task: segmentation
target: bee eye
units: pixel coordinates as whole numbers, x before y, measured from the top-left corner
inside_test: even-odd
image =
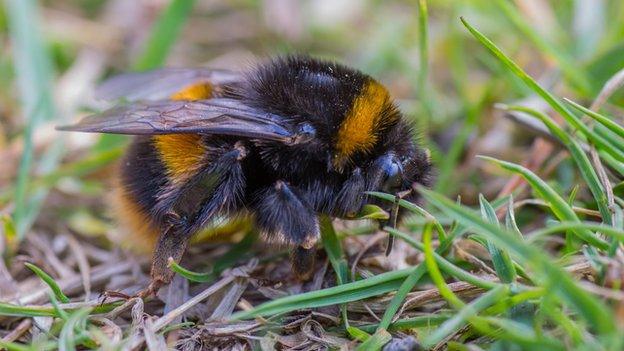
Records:
[[[393,192],[399,190],[403,182],[403,172],[401,163],[393,156],[385,158],[381,164],[384,176],[384,180],[382,184],[382,190],[386,192]]]

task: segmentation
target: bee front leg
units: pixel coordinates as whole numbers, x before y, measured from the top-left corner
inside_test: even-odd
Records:
[[[316,214],[309,204],[296,187],[290,186],[282,181],[277,181],[273,186],[264,190],[258,197],[259,201],[255,204],[256,220],[258,226],[269,242],[276,242],[296,246],[291,256],[293,271],[300,280],[307,280],[311,278],[314,267],[315,251],[315,245],[320,235],[318,220]]]

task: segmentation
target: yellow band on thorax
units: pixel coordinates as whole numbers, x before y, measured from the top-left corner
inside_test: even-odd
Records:
[[[335,147],[334,166],[338,168],[342,168],[349,158],[356,152],[366,152],[371,150],[377,142],[378,137],[376,133],[376,129],[381,123],[383,109],[388,105],[390,98],[387,89],[374,80],[370,80],[364,86],[360,94],[355,98],[351,108],[341,124],[337,134]]]

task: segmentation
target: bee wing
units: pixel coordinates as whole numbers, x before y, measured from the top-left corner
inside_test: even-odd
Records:
[[[190,85],[205,82],[215,86],[235,83],[241,81],[241,74],[233,71],[202,68],[164,68],[143,72],[128,73],[115,76],[105,81],[96,89],[95,96],[97,99],[108,100],[116,100],[124,97],[127,101],[149,100],[159,100],[166,99],[173,94]]]
[[[184,133],[234,135],[248,138],[272,140],[288,143],[296,136],[293,128],[286,119],[280,116],[260,111],[233,99],[220,98],[216,99],[192,101],[174,101],[170,100],[148,101],[112,108],[99,114],[88,116],[73,125],[57,127],[57,130],[137,135],[178,134]]]

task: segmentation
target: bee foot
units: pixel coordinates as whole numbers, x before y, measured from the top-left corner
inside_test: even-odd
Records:
[[[143,299],[153,296],[156,296],[159,290],[164,284],[165,283],[160,280],[152,280],[148,286],[144,289],[138,292],[134,297],[137,297]]]

